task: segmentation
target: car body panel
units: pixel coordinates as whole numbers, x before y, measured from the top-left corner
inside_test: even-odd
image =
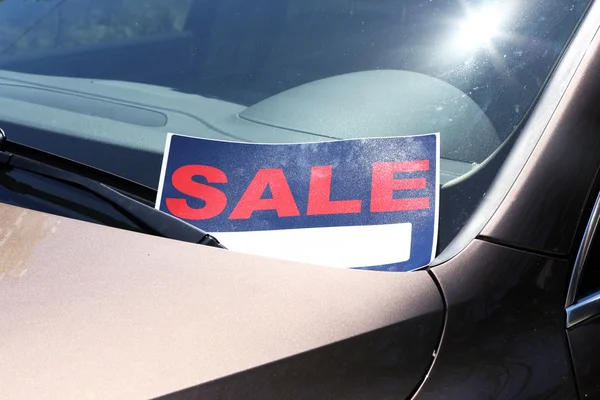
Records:
[[[245,255],[106,227],[0,204],[0,318],[3,322],[0,328],[0,379],[3,398],[150,398],[174,392],[374,331],[373,335],[328,349],[349,357],[352,347],[356,356],[334,370],[327,362],[314,365],[314,370],[329,378],[327,383],[351,380],[351,368],[363,371],[366,365],[381,362],[379,369],[369,369],[372,379],[392,378],[392,393],[405,398],[413,391],[429,368],[440,339],[443,321],[443,304],[439,290],[427,270],[406,275],[338,269],[290,263]],[[393,349],[397,357],[390,359],[387,350]],[[379,346],[383,351],[371,352]]]
[[[430,399],[509,399],[534,398],[576,399],[577,395],[565,330],[564,298],[569,276],[569,265],[566,260],[545,257],[481,241],[475,241],[455,259],[432,270],[439,282],[447,302],[448,316],[441,347],[431,372],[417,398]]]
[[[600,397],[600,360],[597,356],[600,352],[600,341],[597,340],[600,335],[600,316],[597,316],[571,328],[568,333],[571,352],[572,353],[575,372],[578,378],[577,385],[580,398],[589,398],[591,399]]]
[[[532,254],[479,240],[476,240],[454,259],[432,270],[441,287],[448,302],[448,315],[442,343],[431,369],[415,398],[420,399],[509,399],[534,398],[576,399],[577,395],[565,330],[564,289],[569,277],[568,263],[564,260]],[[375,368],[368,363],[364,370],[346,369],[346,391],[342,393],[340,383],[330,379],[320,379],[321,365],[326,365],[333,369],[344,369],[352,359],[353,352],[348,351],[347,357],[331,356],[336,351],[318,350],[315,354],[293,357],[277,363],[186,390],[166,399],[235,398],[268,399],[290,398],[365,399],[402,398],[374,383],[369,388],[352,386],[349,382],[368,382]],[[362,338],[357,337],[354,353],[360,353]],[[378,357],[380,348],[373,347],[373,358]],[[395,353],[387,349],[390,358]]]
[[[400,323],[390,326],[282,360],[187,389],[162,397],[166,400],[193,399],[251,399],[255,400],[320,399],[362,399],[366,400],[410,398],[424,378],[423,370],[424,364],[419,360],[432,359],[435,352],[430,352],[426,343],[410,346],[415,337],[426,338],[434,323],[435,315],[431,314],[414,318],[411,324]]]

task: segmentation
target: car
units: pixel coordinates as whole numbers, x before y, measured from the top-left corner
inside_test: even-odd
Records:
[[[559,399],[600,398],[600,267],[600,136],[600,35],[600,2],[588,0],[489,1],[303,0],[145,0],[1,0],[0,5],[0,303],[0,383],[2,398],[329,399]],[[332,267],[269,256],[270,240],[257,255],[236,250],[228,244],[228,233],[160,207],[172,132],[204,143],[286,146],[291,161],[299,146],[412,138],[438,132],[435,209],[433,256],[427,265],[389,264],[357,268]],[[380,251],[398,252],[403,243],[374,248],[378,236],[345,241],[346,252],[376,257]],[[226,219],[241,199],[226,197],[219,213]],[[298,253],[310,254],[318,243],[300,239],[294,246]],[[363,186],[345,177],[346,189],[367,194],[371,180]],[[328,195],[337,187],[335,166],[328,174]],[[230,156],[245,163],[249,153],[239,151]],[[260,170],[238,168],[252,180]],[[352,201],[373,202],[373,197],[356,195]],[[272,163],[286,162],[286,158],[273,155]],[[293,192],[311,197],[311,189]],[[320,179],[307,173],[306,182]]]

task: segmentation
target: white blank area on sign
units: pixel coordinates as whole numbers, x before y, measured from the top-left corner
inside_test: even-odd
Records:
[[[256,255],[279,259],[339,268],[354,268],[384,265],[407,261],[410,259],[412,228],[412,223],[362,226],[309,228],[297,229],[242,232],[215,232],[214,234],[229,250]]]

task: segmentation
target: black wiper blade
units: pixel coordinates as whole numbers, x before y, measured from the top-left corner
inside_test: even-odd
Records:
[[[127,194],[147,204],[154,204],[157,196],[157,191],[154,189],[136,182],[85,164],[80,163],[42,150],[8,140],[4,132],[0,127],[0,151],[20,156],[64,171],[68,171],[87,178],[118,190]]]
[[[215,237],[200,229],[186,222],[122,193],[119,189],[142,199],[148,200],[146,187],[125,179],[80,163],[31,147],[9,141],[0,128],[0,163],[81,188],[104,200],[137,224],[147,232],[167,238],[226,249]],[[111,183],[105,184],[93,179],[89,175],[96,176]]]

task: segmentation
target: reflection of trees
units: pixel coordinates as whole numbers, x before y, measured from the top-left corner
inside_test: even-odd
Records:
[[[0,39],[0,47],[10,47],[10,53],[19,53],[44,49],[76,47],[179,31],[183,28],[192,0],[173,0],[166,2],[162,0],[70,0],[66,1],[48,0],[11,0],[31,3],[30,7],[37,8],[36,3],[49,3],[45,5],[39,4],[40,11],[46,11],[36,20],[24,22],[5,14],[6,19],[0,25],[0,38],[12,38],[15,43],[3,43]],[[20,20],[25,16],[19,15]]]

